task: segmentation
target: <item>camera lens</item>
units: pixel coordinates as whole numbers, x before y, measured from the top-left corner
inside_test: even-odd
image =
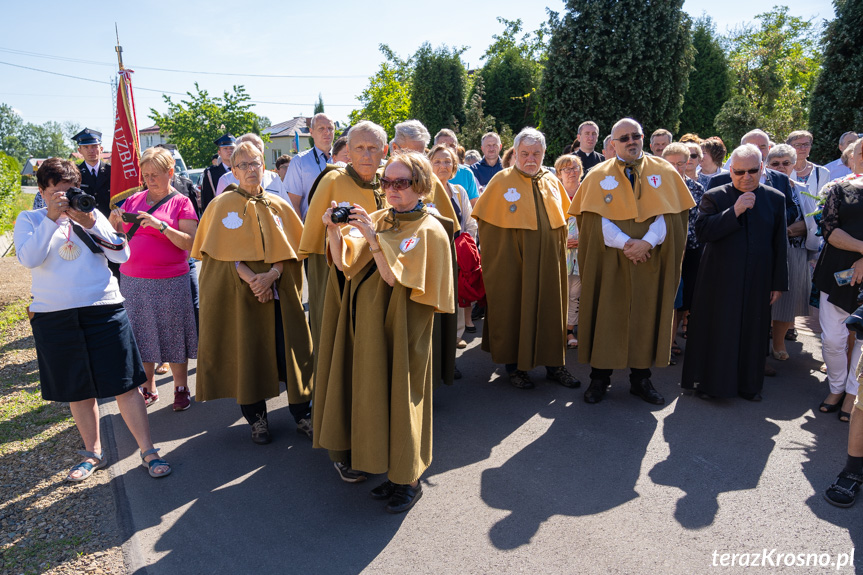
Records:
[[[67,190],[66,195],[70,208],[82,212],[88,213],[93,211],[96,207],[96,202],[95,197],[85,192],[79,188],[73,187]]]
[[[348,218],[352,212],[352,208],[343,206],[334,209],[332,213],[331,219],[333,223],[348,223]]]

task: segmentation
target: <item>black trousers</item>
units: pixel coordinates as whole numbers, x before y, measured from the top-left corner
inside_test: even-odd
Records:
[[[644,379],[649,379],[651,376],[651,369],[630,368],[630,383],[636,383]],[[601,369],[591,367],[590,380],[602,380],[609,381],[614,370],[610,369]]]
[[[276,336],[275,340],[278,371],[280,381],[286,381],[286,366],[285,341],[279,300],[275,300],[275,318]],[[259,416],[266,419],[267,415],[266,400],[261,400],[252,404],[240,404],[243,415],[249,424],[253,424],[258,420]],[[302,419],[310,419],[311,415],[311,400],[297,404],[289,404],[289,410],[297,423]]]

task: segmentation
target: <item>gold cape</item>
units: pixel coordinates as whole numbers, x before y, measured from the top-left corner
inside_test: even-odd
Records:
[[[235,398],[239,404],[250,404],[280,394],[275,340],[275,300],[261,304],[237,273],[235,261],[244,261],[256,274],[265,272],[276,262],[283,261],[282,277],[276,283],[285,343],[288,402],[294,404],[310,401],[312,394],[312,342],[302,304],[303,269],[294,249],[299,240],[302,225],[292,208],[280,197],[267,195],[262,199],[252,199],[237,188],[229,188],[211,202],[201,219],[193,249],[195,257],[203,259],[200,275],[200,332],[198,369],[196,383],[196,399],[203,401],[221,398]],[[231,211],[244,220],[240,227],[233,229],[223,224]],[[274,216],[280,216],[284,233],[278,227]],[[243,240],[237,240],[236,233],[245,228]],[[258,256],[258,260],[240,259],[243,255]],[[227,223],[237,225],[233,216]]]
[[[276,195],[265,193],[259,187],[259,195],[253,196],[234,185],[230,185],[208,205],[200,220],[190,256],[200,261],[203,254],[222,261],[262,261],[266,263],[303,259],[296,250],[303,232],[303,225],[296,213],[287,201]]]
[[[473,208],[472,217],[499,228],[537,230],[537,210],[533,193],[540,194],[552,230],[566,225],[566,213],[570,201],[561,182],[547,170],[543,168],[532,178],[514,167],[499,171],[491,180]]]
[[[401,278],[422,278],[425,285],[422,294],[397,282],[392,288],[383,281],[363,240],[348,240],[352,246],[346,248],[352,259],[348,279],[329,274],[316,377],[317,387],[313,404],[314,446],[336,451],[349,451],[352,468],[372,473],[387,473],[390,480],[399,484],[408,484],[419,478],[432,461],[433,328],[436,304],[454,309],[452,268],[449,259],[451,244],[443,225],[430,215],[416,212],[396,215],[400,223],[399,231],[384,231],[392,226],[381,212],[374,215],[382,248],[404,265],[424,265],[436,258],[445,260],[422,272],[402,270]],[[400,257],[392,248],[415,236],[419,237],[419,243]],[[433,305],[419,304],[415,298],[423,299],[437,290],[432,286],[439,286],[441,294],[428,300],[441,299]],[[419,258],[423,244],[429,257]],[[442,301],[448,290],[450,305]]]
[[[578,216],[585,212],[595,213],[610,220],[633,220],[638,223],[662,214],[676,214],[694,207],[695,203],[685,183],[673,166],[664,159],[654,156],[643,155],[636,191],[625,174],[623,163],[615,158],[602,162],[590,170],[573,198],[568,211],[569,215]]]

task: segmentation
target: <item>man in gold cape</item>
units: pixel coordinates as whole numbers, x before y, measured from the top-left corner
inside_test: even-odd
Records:
[[[450,314],[455,312],[451,255],[452,222],[423,210],[404,214],[385,209],[370,214],[376,230],[379,247],[397,281],[392,288],[382,278],[367,241],[354,229],[345,226],[342,247],[344,276],[329,275],[316,376],[317,386],[314,404],[314,446],[328,449],[334,462],[347,464],[355,470],[371,473],[387,473],[391,483],[406,485],[415,482],[430,464],[432,457],[432,391],[434,380],[432,361],[433,322],[436,312]]]
[[[312,395],[312,350],[311,339],[302,304],[302,265],[297,251],[303,227],[296,213],[286,200],[259,189],[256,196],[232,185],[211,202],[201,219],[191,252],[192,257],[203,261],[201,270],[199,359],[196,383],[196,399],[203,401],[221,398],[235,398],[250,424],[266,419],[265,399],[278,396],[280,376],[285,378],[291,412],[298,423],[310,417],[310,402]],[[267,272],[274,264],[283,263],[281,275],[275,284],[278,297],[262,304],[238,274],[238,262],[245,263],[255,274]],[[281,352],[277,347],[284,348],[285,374],[279,374]]]
[[[538,365],[546,365],[546,377],[567,387],[577,387],[581,384],[565,368],[566,315],[568,298],[565,255],[567,195],[561,183],[541,166],[546,146],[543,134],[531,128],[524,128],[515,139],[516,164],[494,176],[477,202],[471,215],[478,220],[478,233],[482,249],[483,279],[486,289],[487,313],[483,328],[482,350],[491,352],[493,362],[505,364],[512,385],[524,389],[535,387],[527,372]]]
[[[674,300],[679,284],[682,259],[687,238],[688,210],[696,204],[682,179],[669,162],[657,157],[643,155],[643,128],[633,119],[622,119],[611,129],[617,157],[596,165],[586,177],[572,201],[568,214],[576,216],[579,232],[578,262],[582,283],[579,325],[579,361],[591,365],[591,383],[583,396],[587,403],[599,403],[607,391],[613,369],[630,368],[630,392],[653,404],[663,404],[665,399],[652,387],[650,366],[668,366],[672,339]]]

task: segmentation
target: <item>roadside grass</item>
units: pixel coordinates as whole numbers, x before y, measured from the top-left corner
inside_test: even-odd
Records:
[[[6,210],[2,210],[3,216],[0,220],[0,234],[13,230],[15,220],[20,212],[31,209],[33,201],[33,195],[22,192],[19,192],[15,197],[10,200],[9,205],[10,209]]]

